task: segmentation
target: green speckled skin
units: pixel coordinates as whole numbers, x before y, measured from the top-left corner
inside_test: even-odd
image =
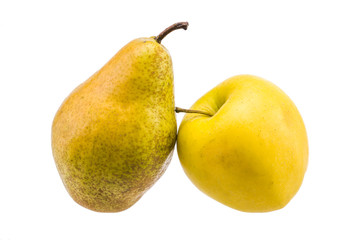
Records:
[[[77,203],[91,210],[102,212],[116,212],[124,210],[131,206],[156,182],[166,169],[172,156],[176,138],[177,128],[174,107],[173,73],[171,59],[167,50],[152,38],[141,38],[132,41],[120,50],[106,65],[73,91],[65,100],[57,112],[53,122],[52,131],[52,149],[56,165],[62,180],[68,192]]]

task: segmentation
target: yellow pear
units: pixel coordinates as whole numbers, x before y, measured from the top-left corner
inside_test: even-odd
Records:
[[[176,138],[177,125],[174,110],[173,74],[171,57],[165,47],[160,44],[162,39],[173,30],[182,28],[187,29],[188,23],[183,22],[172,25],[156,37],[135,39],[122,48],[115,56],[98,71],[86,81],[75,89],[64,101],[55,116],[52,127],[52,149],[56,165],[62,180],[71,197],[79,204],[89,209],[101,212],[116,212],[124,210],[131,206],[156,182],[166,169],[172,156]]]
[[[214,88],[202,97],[192,106],[191,110],[177,109],[178,112],[188,112],[181,123],[178,134],[177,143],[177,148],[180,161],[186,174],[196,187],[209,196],[230,207],[244,212],[266,212],[283,208],[293,197],[301,186],[308,163],[308,142],[304,123],[295,105],[285,93],[272,83],[255,76],[247,75],[240,75],[228,79]]]

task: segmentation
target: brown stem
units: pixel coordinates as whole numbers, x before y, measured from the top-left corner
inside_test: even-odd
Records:
[[[160,44],[163,38],[169,34],[171,32],[178,29],[182,29],[187,30],[188,24],[189,26],[188,22],[180,22],[176,23],[167,28],[156,37],[155,38],[156,41]]]
[[[206,112],[200,110],[186,109],[181,108],[177,107],[175,107],[175,112],[177,113],[181,112],[190,113],[197,113],[206,115],[211,116],[212,116],[212,115]]]

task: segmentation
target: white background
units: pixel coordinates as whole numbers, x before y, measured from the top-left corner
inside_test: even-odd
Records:
[[[33,239],[257,239],[361,239],[360,226],[361,206],[361,136],[360,95],[361,67],[361,8],[358,1],[215,1],[80,1],[2,1],[0,6],[0,240]],[[269,213],[253,214],[236,211],[213,200],[196,189],[183,172],[176,153],[166,173],[134,206],[124,212],[109,214],[92,212],[76,204],[67,193],[57,172],[52,156],[50,143],[51,125],[54,115],[64,98],[78,85],[100,68],[123,46],[134,38],[156,35],[166,27],[178,21],[190,21],[189,31],[177,30],[162,41],[173,56],[176,106],[188,107],[206,92],[227,78],[239,74],[254,74],[270,80],[281,88],[293,99],[304,119],[308,133],[310,150],[309,167],[300,191],[284,209]],[[180,113],[177,117],[179,123],[184,115]]]

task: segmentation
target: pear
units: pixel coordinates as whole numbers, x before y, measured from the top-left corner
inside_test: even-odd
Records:
[[[240,75],[229,78],[208,92],[193,105],[190,110],[177,108],[176,112],[187,112],[180,125],[178,133],[177,146],[179,159],[186,174],[196,187],[212,198],[225,205],[244,212],[268,212],[283,208],[295,195],[301,186],[308,163],[308,142],[305,126],[301,116],[294,103],[280,88],[268,81],[252,75]]]
[[[53,155],[58,171],[67,191],[76,202],[84,207],[97,212],[118,212],[127,209],[137,202],[148,189],[159,179],[166,169],[171,159],[176,139],[177,128],[175,115],[172,61],[169,53],[160,41],[169,33],[177,29],[187,29],[188,22],[180,22],[169,27],[156,37],[135,39],[122,48],[117,54],[98,71],[74,90],[64,101],[55,115],[52,126],[52,147]]]

